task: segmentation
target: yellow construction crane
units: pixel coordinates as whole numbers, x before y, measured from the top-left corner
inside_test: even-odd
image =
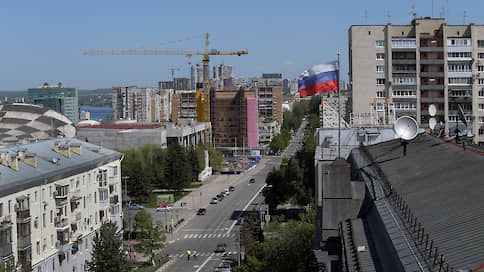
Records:
[[[205,51],[197,50],[138,50],[134,49],[124,50],[89,50],[84,52],[83,55],[184,55],[188,57],[195,55],[199,55],[203,56],[203,89],[201,93],[197,92],[197,120],[200,122],[210,122],[210,92],[209,69],[209,55],[236,55],[241,56],[249,53],[247,49],[239,51],[224,51],[213,49],[209,49],[209,33],[205,33]]]

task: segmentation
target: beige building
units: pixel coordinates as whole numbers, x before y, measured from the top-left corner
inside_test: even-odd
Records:
[[[4,147],[0,149],[0,259],[22,265],[22,271],[84,271],[85,261],[91,260],[92,238],[103,222],[115,222],[120,230],[122,225],[121,196],[121,172],[120,165],[122,154],[111,150],[70,138],[40,141],[32,140],[27,144]]]
[[[352,114],[365,114],[373,110],[394,112],[396,117],[407,115],[415,117],[422,127],[428,127],[430,118],[434,118],[438,125],[441,121],[447,134],[454,131],[458,117],[457,109],[459,104],[462,106],[474,135],[474,143],[484,144],[484,26],[472,24],[468,25],[446,25],[445,19],[429,18],[419,18],[412,21],[410,25],[352,25],[349,30],[349,77],[352,96]],[[435,115],[431,116],[429,112],[431,105],[435,105]]]

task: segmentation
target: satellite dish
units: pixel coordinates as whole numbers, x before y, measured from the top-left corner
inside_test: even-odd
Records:
[[[414,139],[417,135],[418,131],[418,126],[416,120],[411,117],[407,116],[403,116],[399,118],[395,122],[394,126],[394,130],[397,136],[406,141]]]
[[[437,112],[437,108],[436,108],[435,104],[430,104],[428,110],[429,115],[431,116],[435,116]]]
[[[437,124],[437,122],[436,118],[432,117],[429,119],[429,125],[430,129],[431,129],[433,130]]]

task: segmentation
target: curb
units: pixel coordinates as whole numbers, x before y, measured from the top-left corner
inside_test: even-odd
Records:
[[[162,265],[158,270],[155,271],[157,272],[161,272],[166,271],[166,268],[167,270],[170,265],[171,267],[171,265],[174,261],[175,259],[174,258],[170,258],[170,260]]]

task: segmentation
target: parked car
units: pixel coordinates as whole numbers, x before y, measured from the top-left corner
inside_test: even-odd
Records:
[[[221,193],[222,195],[227,196],[229,195],[229,191],[230,190],[226,189],[222,192]]]
[[[235,187],[234,186],[230,186],[229,189],[229,191],[233,192],[235,189]]]
[[[169,211],[173,208],[169,206],[163,206],[162,207],[158,207],[157,206],[156,211]]]
[[[231,267],[229,263],[225,262],[224,262],[221,267],[221,272],[231,272]]]
[[[129,209],[137,210],[145,208],[143,206],[138,204],[132,203],[131,202],[128,206]]]
[[[197,215],[205,215],[206,213],[206,209],[204,208],[200,208],[197,213]]]
[[[249,183],[255,183],[255,179],[253,178],[251,178]]]
[[[219,200],[217,201],[222,201],[224,197],[224,195],[223,194],[219,194],[215,197]]]
[[[218,198],[217,197],[213,197],[210,202],[210,204],[217,204],[218,202]]]
[[[220,243],[218,244],[217,245],[217,246],[215,250],[215,252],[225,252],[226,250],[227,245],[224,243]]]

